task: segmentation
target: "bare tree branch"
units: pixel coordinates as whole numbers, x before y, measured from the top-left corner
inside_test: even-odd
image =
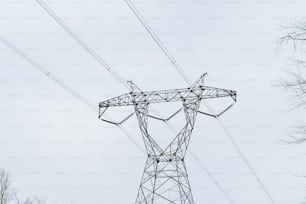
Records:
[[[12,180],[11,176],[8,171],[4,170],[5,169],[0,169],[0,204],[46,204],[46,202],[40,198],[35,196],[32,198],[28,198],[24,201],[22,202],[20,198],[18,197],[17,193],[12,187]]]
[[[0,169],[0,204],[6,204],[13,199],[13,192],[11,190],[11,186],[12,182],[10,174],[6,171],[2,169]]]
[[[306,80],[304,77],[302,72],[301,71],[295,72],[287,71],[288,79],[283,79],[279,80],[278,85],[280,87],[284,90],[290,94],[293,100],[292,101],[294,102],[295,108],[300,107],[306,107]]]
[[[294,108],[306,108],[306,77],[305,79],[306,61],[302,58],[303,59],[293,60],[294,63],[297,68],[297,72],[289,71],[287,73],[288,77],[287,79],[283,79],[279,81],[278,85],[290,94],[294,102]],[[299,48],[306,48],[306,19],[305,19],[294,22],[293,26],[283,28],[288,32],[284,36],[280,38],[280,44],[293,42],[294,52]],[[285,142],[290,143],[300,144],[306,142],[306,125],[301,125],[296,128],[290,136],[290,140]],[[302,49],[302,56],[305,54],[305,50]]]
[[[293,46],[295,50],[297,49],[297,45],[300,44],[306,43],[306,22],[302,20],[300,21],[297,20],[293,26],[288,26],[282,27],[286,30],[288,30],[288,31],[285,35],[280,38],[280,42],[281,44],[286,43],[293,43]]]

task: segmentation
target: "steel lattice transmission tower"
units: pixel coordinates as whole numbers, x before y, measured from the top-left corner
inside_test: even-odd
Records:
[[[136,204],[194,204],[191,190],[185,165],[184,160],[192,132],[196,121],[197,113],[201,113],[210,116],[217,117],[232,107],[232,104],[217,115],[208,114],[199,110],[201,101],[207,99],[225,97],[230,97],[236,102],[236,91],[204,86],[204,73],[192,86],[188,88],[169,90],[143,92],[134,84],[130,81],[131,92],[99,103],[99,118],[103,121],[118,125],[124,122],[132,116],[132,113],[119,123],[103,119],[102,116],[109,107],[128,106],[134,106],[135,113],[137,117],[139,125],[143,138],[147,153],[147,158],[136,201]],[[148,132],[148,117],[164,121],[168,120],[178,113],[178,111],[172,115],[167,119],[163,119],[150,115],[148,111],[150,104],[159,103],[166,103],[169,102],[182,102],[183,109],[185,114],[185,125],[165,149],[162,149]]]

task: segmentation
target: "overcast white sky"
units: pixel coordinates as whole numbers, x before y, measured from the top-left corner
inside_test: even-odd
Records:
[[[274,86],[278,78],[284,76],[284,70],[289,68],[290,57],[294,53],[279,48],[277,40],[283,33],[281,26],[289,24],[292,20],[302,18],[306,9],[306,0],[263,0],[259,1],[195,0],[190,1],[176,0],[134,0],[135,4],[193,81],[203,73],[208,72],[206,85],[236,90],[238,94],[238,103],[222,117],[229,131],[260,178],[278,204],[298,204],[306,199],[306,179],[295,176],[305,174],[305,145],[287,145],[281,141],[295,124],[302,120],[303,110],[289,110],[293,107],[285,93]],[[23,196],[38,195],[55,204],[119,204],[134,203],[146,157],[118,128],[99,121],[96,113],[48,78],[0,41],[0,168],[5,168],[13,174],[16,188]],[[171,65],[129,9],[123,0],[47,0],[48,5],[69,25],[108,63],[125,79],[134,81],[145,90],[176,88],[188,86]],[[33,0],[0,0],[0,33],[92,104],[126,92],[128,91],[78,44]],[[233,147],[215,119],[199,116],[189,149],[191,149],[230,196],[236,204],[267,204],[271,203]],[[230,203],[188,154],[186,160],[195,203],[224,204]],[[124,126],[137,142],[142,145],[135,117]],[[118,119],[123,115],[115,111],[111,117]]]

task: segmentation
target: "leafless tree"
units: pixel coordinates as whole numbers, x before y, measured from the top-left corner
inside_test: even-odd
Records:
[[[13,189],[12,184],[12,178],[9,172],[3,169],[0,169],[0,204],[46,204],[46,202],[38,197],[28,198],[24,201],[21,201],[21,200],[18,196],[17,192]]]
[[[306,19],[302,19],[304,20],[294,22],[292,26],[288,26],[284,27],[286,34],[282,37],[280,39],[281,44],[291,44],[293,47],[293,52],[297,59],[292,60],[295,70],[291,70],[287,71],[288,75],[286,79],[281,79],[279,85],[290,94],[294,102],[294,106],[302,109],[306,108],[306,76],[305,78],[306,70],[306,60],[305,62],[306,54]],[[293,143],[302,143],[306,142],[306,124],[301,124],[297,125],[295,129],[291,135],[292,140],[287,141]]]
[[[11,189],[12,182],[10,174],[6,171],[2,169],[0,169],[0,204],[6,204],[12,200],[14,195],[14,193]]]

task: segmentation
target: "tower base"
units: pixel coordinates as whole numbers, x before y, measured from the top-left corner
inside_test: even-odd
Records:
[[[139,190],[136,201],[136,204],[194,204],[190,186],[187,172],[185,166],[184,160],[176,157],[168,158],[148,156],[145,167]]]

